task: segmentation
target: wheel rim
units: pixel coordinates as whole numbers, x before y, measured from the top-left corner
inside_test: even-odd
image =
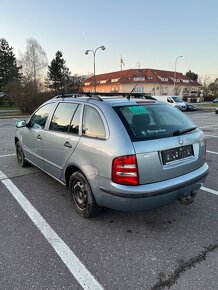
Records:
[[[17,146],[17,155],[18,163],[21,164],[23,160],[23,156],[21,147],[18,145]]]
[[[75,181],[73,185],[73,190],[72,195],[73,193],[73,198],[77,207],[81,210],[84,210],[87,206],[87,195],[84,184],[80,181]]]

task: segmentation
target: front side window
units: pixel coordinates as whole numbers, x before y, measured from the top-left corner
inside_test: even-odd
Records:
[[[36,129],[44,129],[47,119],[51,111],[54,106],[54,103],[50,103],[45,105],[35,112],[31,118],[29,125],[31,128]]]
[[[72,118],[78,106],[78,104],[68,103],[59,103],[55,111],[50,124],[49,129],[50,130],[61,132],[67,132],[69,128],[71,121]]]
[[[90,137],[97,138],[105,138],[106,136],[104,124],[102,119],[100,115],[97,110],[90,106],[85,106],[83,120],[83,135]]]
[[[196,127],[192,121],[186,117],[183,113],[171,106],[158,104],[156,105],[134,105],[118,107],[114,107],[114,109],[117,113],[123,123],[129,134],[132,141],[150,140],[168,137],[175,136],[179,134],[179,132],[191,131],[196,129]]]

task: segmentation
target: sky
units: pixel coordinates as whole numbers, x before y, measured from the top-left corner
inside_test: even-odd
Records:
[[[212,0],[124,0],[112,0],[108,1],[98,0],[82,0],[78,1],[70,0],[15,0],[11,1],[5,0],[0,0],[0,38],[5,38],[14,49],[14,53],[18,57],[20,52],[24,54],[27,38],[35,38],[46,53],[48,58],[48,64],[55,56],[55,54],[59,49],[62,53],[67,65],[73,74],[88,74],[93,73],[94,54],[84,55],[87,49],[94,50],[103,44],[107,50],[98,50],[96,54],[96,74],[111,72],[120,70],[120,60],[121,54],[125,65],[122,69],[141,68],[150,68],[174,71],[176,58],[181,55],[177,62],[177,71],[184,73],[190,70],[205,78],[209,77],[213,82],[218,75],[218,0]]]

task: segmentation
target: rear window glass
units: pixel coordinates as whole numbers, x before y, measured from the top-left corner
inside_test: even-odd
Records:
[[[171,106],[159,104],[155,105],[149,105],[132,105],[126,106],[114,107],[114,109],[120,118],[128,132],[132,140],[132,141],[149,140],[153,139],[164,138],[176,135],[179,132],[185,131],[196,127],[194,123],[183,113],[177,109]]]

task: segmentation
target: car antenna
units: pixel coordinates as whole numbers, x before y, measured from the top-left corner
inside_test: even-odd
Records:
[[[137,81],[135,85],[131,91],[130,92],[129,94],[128,92],[127,99],[130,100],[130,97],[133,92],[138,84],[141,82],[139,81]],[[146,71],[145,70],[145,72],[146,72]]]

